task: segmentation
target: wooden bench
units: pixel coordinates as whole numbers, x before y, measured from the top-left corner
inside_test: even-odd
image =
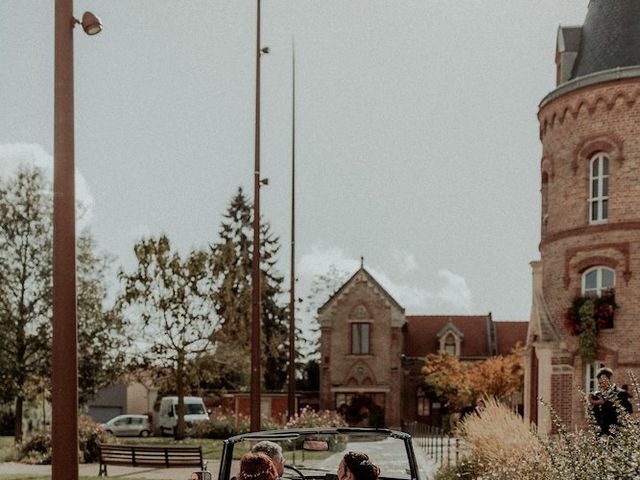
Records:
[[[107,476],[107,465],[165,468],[182,467],[195,467],[204,470],[205,466],[201,446],[186,446],[160,445],[156,446],[148,445],[129,445],[99,444],[99,476]]]

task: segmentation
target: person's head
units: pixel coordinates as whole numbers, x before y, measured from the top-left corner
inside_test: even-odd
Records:
[[[613,372],[610,368],[603,367],[598,370],[596,374],[596,378],[598,382],[600,389],[608,389],[611,385],[611,381],[613,376]]]
[[[338,476],[338,480],[377,480],[380,473],[379,467],[371,463],[367,454],[358,452],[349,451],[344,456],[338,468],[337,474]]]
[[[621,387],[621,389],[625,391],[628,397],[631,398],[633,397],[633,390],[631,385],[627,384],[623,384]]]
[[[278,476],[282,476],[284,472],[284,459],[281,446],[275,442],[269,441],[260,441],[254,445],[251,449],[251,453],[263,453],[269,457],[272,461],[276,469]]]
[[[278,475],[275,466],[270,457],[263,453],[247,453],[241,458],[240,465],[240,471],[238,475],[238,480],[278,480]]]

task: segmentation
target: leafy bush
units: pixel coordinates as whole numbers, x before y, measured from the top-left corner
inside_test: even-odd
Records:
[[[304,407],[299,414],[294,415],[285,425],[284,428],[326,427],[340,427],[347,426],[345,419],[335,411],[323,410],[325,411],[316,412],[308,407]]]
[[[101,425],[95,422],[86,416],[79,416],[79,461],[82,463],[90,463],[98,460],[98,443],[115,443],[118,441],[104,430]],[[51,431],[48,429],[43,431],[38,431],[29,436],[27,440],[19,447],[18,460],[24,463],[37,464],[51,464]]]
[[[187,436],[198,438],[227,438],[231,436],[242,434],[250,431],[250,420],[247,416],[240,414],[237,417],[233,414],[224,412],[220,407],[213,411],[208,421],[194,422],[189,424],[187,430]]]

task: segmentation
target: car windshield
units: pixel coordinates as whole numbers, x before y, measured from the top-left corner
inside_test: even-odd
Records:
[[[380,478],[411,479],[411,472],[408,453],[403,439],[393,437],[384,432],[371,432],[346,432],[301,434],[295,438],[281,439],[265,438],[282,446],[285,463],[283,478],[300,479],[301,477],[296,469],[307,478],[337,480],[337,469],[345,453],[349,451],[365,452],[370,458],[372,462],[380,467]],[[254,438],[235,443],[233,452],[234,464],[231,470],[231,476],[237,475],[239,468],[237,460],[260,440]]]
[[[184,405],[185,411],[185,415],[204,414],[205,414],[205,410],[202,404],[195,403],[197,404],[191,403],[185,403]],[[173,405],[174,414],[177,415],[177,404]]]

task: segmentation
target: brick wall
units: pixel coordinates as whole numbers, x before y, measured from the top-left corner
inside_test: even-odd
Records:
[[[640,79],[630,79],[595,85],[572,91],[551,101],[539,110],[542,153],[540,182],[544,184],[543,193],[544,199],[540,249],[543,268],[543,293],[554,319],[564,333],[563,316],[573,297],[581,291],[581,275],[589,266],[606,265],[616,271],[616,300],[620,307],[616,314],[614,330],[601,333],[597,358],[616,371],[618,383],[628,383],[624,371],[640,367],[640,349],[637,342],[640,336],[640,256],[640,131]],[[567,336],[566,343],[570,356],[554,363],[564,363],[573,368],[573,373],[552,374],[552,405],[569,425],[584,423],[582,400],[577,390],[584,387],[585,368],[577,350],[577,338]],[[606,152],[609,157],[609,215],[606,224],[589,225],[589,159],[596,152]]]

